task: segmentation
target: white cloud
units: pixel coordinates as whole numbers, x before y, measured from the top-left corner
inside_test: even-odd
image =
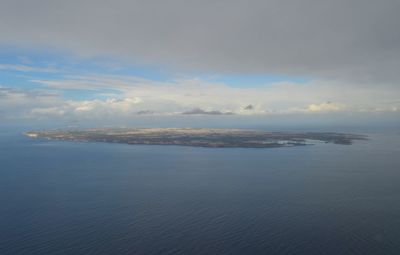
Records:
[[[310,104],[307,109],[308,111],[313,112],[322,112],[337,111],[345,109],[345,106],[343,105],[337,104],[330,102],[325,102],[327,103],[315,104]]]
[[[74,101],[68,101],[68,105],[72,108],[74,112],[78,113],[91,112],[98,112],[114,114],[123,113],[131,113],[135,109],[135,105],[140,103],[141,99],[137,97],[131,98],[125,98],[121,99],[111,98],[105,100],[101,100],[95,99],[97,100]]]
[[[266,115],[318,113],[343,112],[389,112],[398,111],[400,104],[398,100],[399,88],[388,91],[370,87],[361,90],[352,84],[346,84],[322,81],[311,81],[307,83],[278,83],[252,88],[231,87],[223,83],[206,81],[196,78],[175,80],[162,82],[127,76],[88,75],[71,77],[67,79],[35,81],[49,89],[49,91],[24,91],[12,89],[0,88],[0,106],[4,115],[19,117],[50,117],[102,119],[106,117],[119,118],[134,118],[135,116],[148,114],[155,115],[187,115],[195,109],[201,109],[197,115],[223,115],[218,113],[227,113],[237,115]],[[78,89],[91,90],[91,100],[79,100],[65,99],[61,96],[63,92],[71,88]],[[111,88],[114,93],[107,93]]]

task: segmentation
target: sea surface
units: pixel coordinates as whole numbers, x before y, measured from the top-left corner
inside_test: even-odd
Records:
[[[263,254],[325,254],[400,255],[400,132],[369,133],[370,140],[356,142],[350,146],[319,143],[313,146],[265,149],[206,148],[66,142],[30,139],[13,130],[0,134],[0,255],[115,254]]]

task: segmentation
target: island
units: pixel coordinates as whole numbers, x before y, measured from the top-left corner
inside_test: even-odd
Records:
[[[350,145],[356,140],[364,140],[368,138],[364,135],[329,132],[271,132],[256,130],[232,129],[187,128],[102,128],[100,129],[88,129],[80,130],[76,129],[60,130],[34,131],[24,133],[29,137],[37,139],[43,138],[46,139],[67,141],[94,142],[118,143],[138,145],[173,145],[203,147],[226,148],[266,148],[287,147],[311,145],[319,142],[346,145]]]

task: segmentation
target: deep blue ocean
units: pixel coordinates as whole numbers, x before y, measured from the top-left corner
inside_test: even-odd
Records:
[[[7,130],[0,135],[0,255],[117,254],[322,254],[400,255],[400,132],[370,133],[368,141],[359,141],[350,146],[329,144],[289,148],[259,149],[196,148],[173,146],[143,146],[118,144],[59,142],[26,138],[19,131]]]

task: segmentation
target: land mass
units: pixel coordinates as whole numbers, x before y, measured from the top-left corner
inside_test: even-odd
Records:
[[[33,138],[42,138],[54,140],[75,141],[118,143],[142,145],[176,145],[201,147],[262,148],[285,147],[301,146],[313,144],[316,142],[321,142],[345,145],[350,145],[356,140],[365,140],[366,136],[354,134],[327,132],[270,132],[254,130],[230,129],[183,128],[125,128],[109,129],[61,130],[35,131],[27,132],[26,135]]]

